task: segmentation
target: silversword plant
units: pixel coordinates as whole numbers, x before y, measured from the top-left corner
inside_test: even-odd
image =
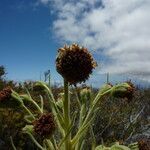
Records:
[[[45,112],[43,108],[44,103],[41,95],[41,105],[38,105],[27,90],[27,94],[20,95],[8,87],[0,92],[0,105],[3,105],[5,107],[18,107],[23,109],[29,115],[25,115],[25,119],[27,124],[22,130],[24,133],[29,135],[29,136],[39,149],[44,150],[84,150],[85,137],[88,131],[90,131],[93,143],[92,142],[90,150],[123,150],[138,149],[138,144],[133,144],[130,146],[124,146],[117,143],[110,147],[106,147],[103,145],[96,145],[93,131],[92,127],[94,119],[100,109],[99,105],[105,96],[111,96],[125,98],[129,101],[133,98],[134,87],[132,83],[128,82],[123,83],[114,85],[108,84],[103,85],[99,90],[95,98],[91,96],[91,89],[89,88],[82,89],[77,95],[81,96],[77,96],[78,108],[73,114],[70,111],[71,104],[70,93],[69,89],[70,85],[74,85],[76,88],[76,85],[86,81],[89,77],[93,70],[97,65],[96,61],[94,61],[93,57],[87,49],[76,44],[69,45],[71,46],[66,45],[58,50],[58,54],[56,58],[56,69],[60,75],[64,78],[64,91],[59,99],[60,100],[56,100],[53,95],[51,88],[45,83],[40,81],[35,83],[34,87],[43,89],[48,100],[51,112]],[[36,109],[36,114],[30,111],[25,104],[26,100],[27,101],[34,105]],[[39,143],[36,137],[41,137],[43,144]],[[74,127],[76,123],[77,128],[76,133],[73,133]],[[15,150],[12,138],[11,139],[12,145]],[[60,135],[56,138],[55,134]],[[88,107],[86,106],[88,102]]]

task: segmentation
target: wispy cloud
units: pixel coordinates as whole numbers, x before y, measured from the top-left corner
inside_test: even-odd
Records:
[[[44,4],[49,5],[53,5],[53,9],[57,11],[57,17],[53,24],[53,28],[57,37],[63,41],[72,42],[77,42],[87,46],[91,49],[96,51],[100,55],[104,55],[111,61],[107,62],[103,62],[104,64],[98,73],[103,73],[108,72],[116,74],[130,74],[143,79],[150,81],[150,24],[150,16],[149,18],[150,10],[150,0],[128,0],[124,1],[120,0],[102,0],[101,2],[98,0],[82,0],[78,1],[72,0],[73,1],[65,0],[39,0]]]

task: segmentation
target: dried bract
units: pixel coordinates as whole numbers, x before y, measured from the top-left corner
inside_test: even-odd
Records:
[[[139,150],[150,150],[150,139],[144,139],[139,141],[138,142]]]
[[[44,114],[37,120],[33,123],[34,127],[34,129],[35,133],[36,133],[42,137],[47,138],[51,136],[55,130],[56,126],[54,119],[54,117],[52,113],[47,113],[49,114]]]
[[[11,94],[12,92],[11,87],[7,86],[9,87],[4,88],[1,92],[0,90],[0,102],[6,101],[7,100],[11,98]]]

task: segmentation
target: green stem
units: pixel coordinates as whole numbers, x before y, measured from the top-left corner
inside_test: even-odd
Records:
[[[47,91],[48,97],[48,101],[51,107],[53,113],[56,118],[56,123],[57,121],[58,126],[63,137],[65,136],[64,132],[64,128],[62,126],[61,121],[59,117],[60,113],[59,115],[59,111],[57,109],[57,105],[56,107],[55,101],[49,91]],[[62,116],[60,116],[60,117],[61,117]],[[63,121],[64,121],[64,120],[63,119]]]
[[[47,145],[49,150],[55,150],[53,143],[48,139],[45,139],[46,145]]]
[[[80,128],[72,140],[71,144],[74,145],[78,136],[79,136],[80,132],[82,129],[88,122],[91,117],[91,116],[96,108],[97,105],[99,101],[105,94],[109,93],[112,89],[111,89],[101,94],[100,92],[100,94],[98,93],[93,102],[93,104],[91,108],[89,110],[86,117],[85,118],[85,119],[82,124]]]
[[[29,113],[34,120],[35,118],[31,111],[24,105],[21,106],[26,110],[27,113],[28,111],[28,115]]]
[[[37,103],[32,99],[32,97],[29,92],[28,89],[25,88],[26,91],[29,97],[30,102],[34,104],[34,105],[40,113],[43,113],[41,109]]]
[[[15,146],[11,135],[10,138],[10,139],[13,150],[17,150]]]
[[[86,111],[85,104],[82,104],[80,111],[79,122],[78,128],[79,130],[81,126],[86,113]],[[78,150],[80,146],[80,144],[82,141],[82,139],[80,139],[78,143],[77,143],[75,148],[77,149],[75,150]]]
[[[81,107],[80,96],[77,90],[77,87],[75,85],[75,93],[77,100],[79,108],[81,109]]]
[[[43,112],[44,103],[43,98],[40,94],[41,106],[41,111]]]
[[[66,129],[65,130],[65,134],[67,134],[69,128],[70,122],[70,106],[69,91],[69,87],[68,83],[64,78],[64,102],[63,100],[64,104],[64,108],[63,113],[64,111],[64,117]],[[70,134],[67,138],[65,142],[65,150],[71,150],[70,144],[71,138],[71,132]]]
[[[98,94],[93,102],[93,105],[89,111],[83,123],[83,125],[85,125],[93,112],[95,109],[99,101],[103,96],[111,91],[111,89],[101,94]]]
[[[41,109],[37,103],[32,99],[31,100],[31,101],[37,109],[41,114],[43,113]]]
[[[64,117],[66,122],[67,128],[68,128],[70,121],[70,107],[69,94],[69,88],[68,83],[65,79],[64,82]]]
[[[44,150],[46,149],[42,147],[36,140],[31,133],[27,132],[27,133],[30,137],[32,141],[36,144],[37,147],[42,150]]]
[[[54,136],[53,134],[51,141],[52,139],[52,141],[54,145],[55,150],[58,150],[58,147]]]

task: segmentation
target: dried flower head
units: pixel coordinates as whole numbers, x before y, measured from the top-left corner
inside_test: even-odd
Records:
[[[71,44],[73,45],[67,46],[65,45],[64,47],[59,49],[58,52],[58,54],[56,60],[56,68],[59,74],[60,73],[63,77],[63,78],[67,80],[70,84],[74,84],[84,82],[89,78],[89,76],[92,72],[92,71],[97,65],[92,56],[86,48],[82,47],[80,47],[76,44]]]
[[[6,100],[11,98],[11,94],[12,92],[11,87],[7,86],[9,87],[4,88],[1,92],[0,90],[0,102],[6,101]]]
[[[150,150],[150,139],[145,139],[138,141],[138,144],[139,150]]]
[[[21,99],[20,98],[19,94],[12,90],[13,89],[9,86],[5,88],[1,91],[0,92],[0,107],[5,108],[11,108],[16,109],[23,105],[23,103]]]
[[[128,87],[127,88],[122,90],[122,88],[120,91],[120,89],[113,92],[113,96],[117,98],[126,98],[129,103],[131,99],[132,101],[134,93],[135,89],[135,88],[132,82],[130,81],[125,82],[130,86]]]
[[[37,120],[33,123],[34,127],[35,134],[36,133],[40,135],[40,136],[46,138],[51,136],[55,130],[56,126],[54,119],[54,117],[52,113],[47,113],[49,114],[44,114]]]

